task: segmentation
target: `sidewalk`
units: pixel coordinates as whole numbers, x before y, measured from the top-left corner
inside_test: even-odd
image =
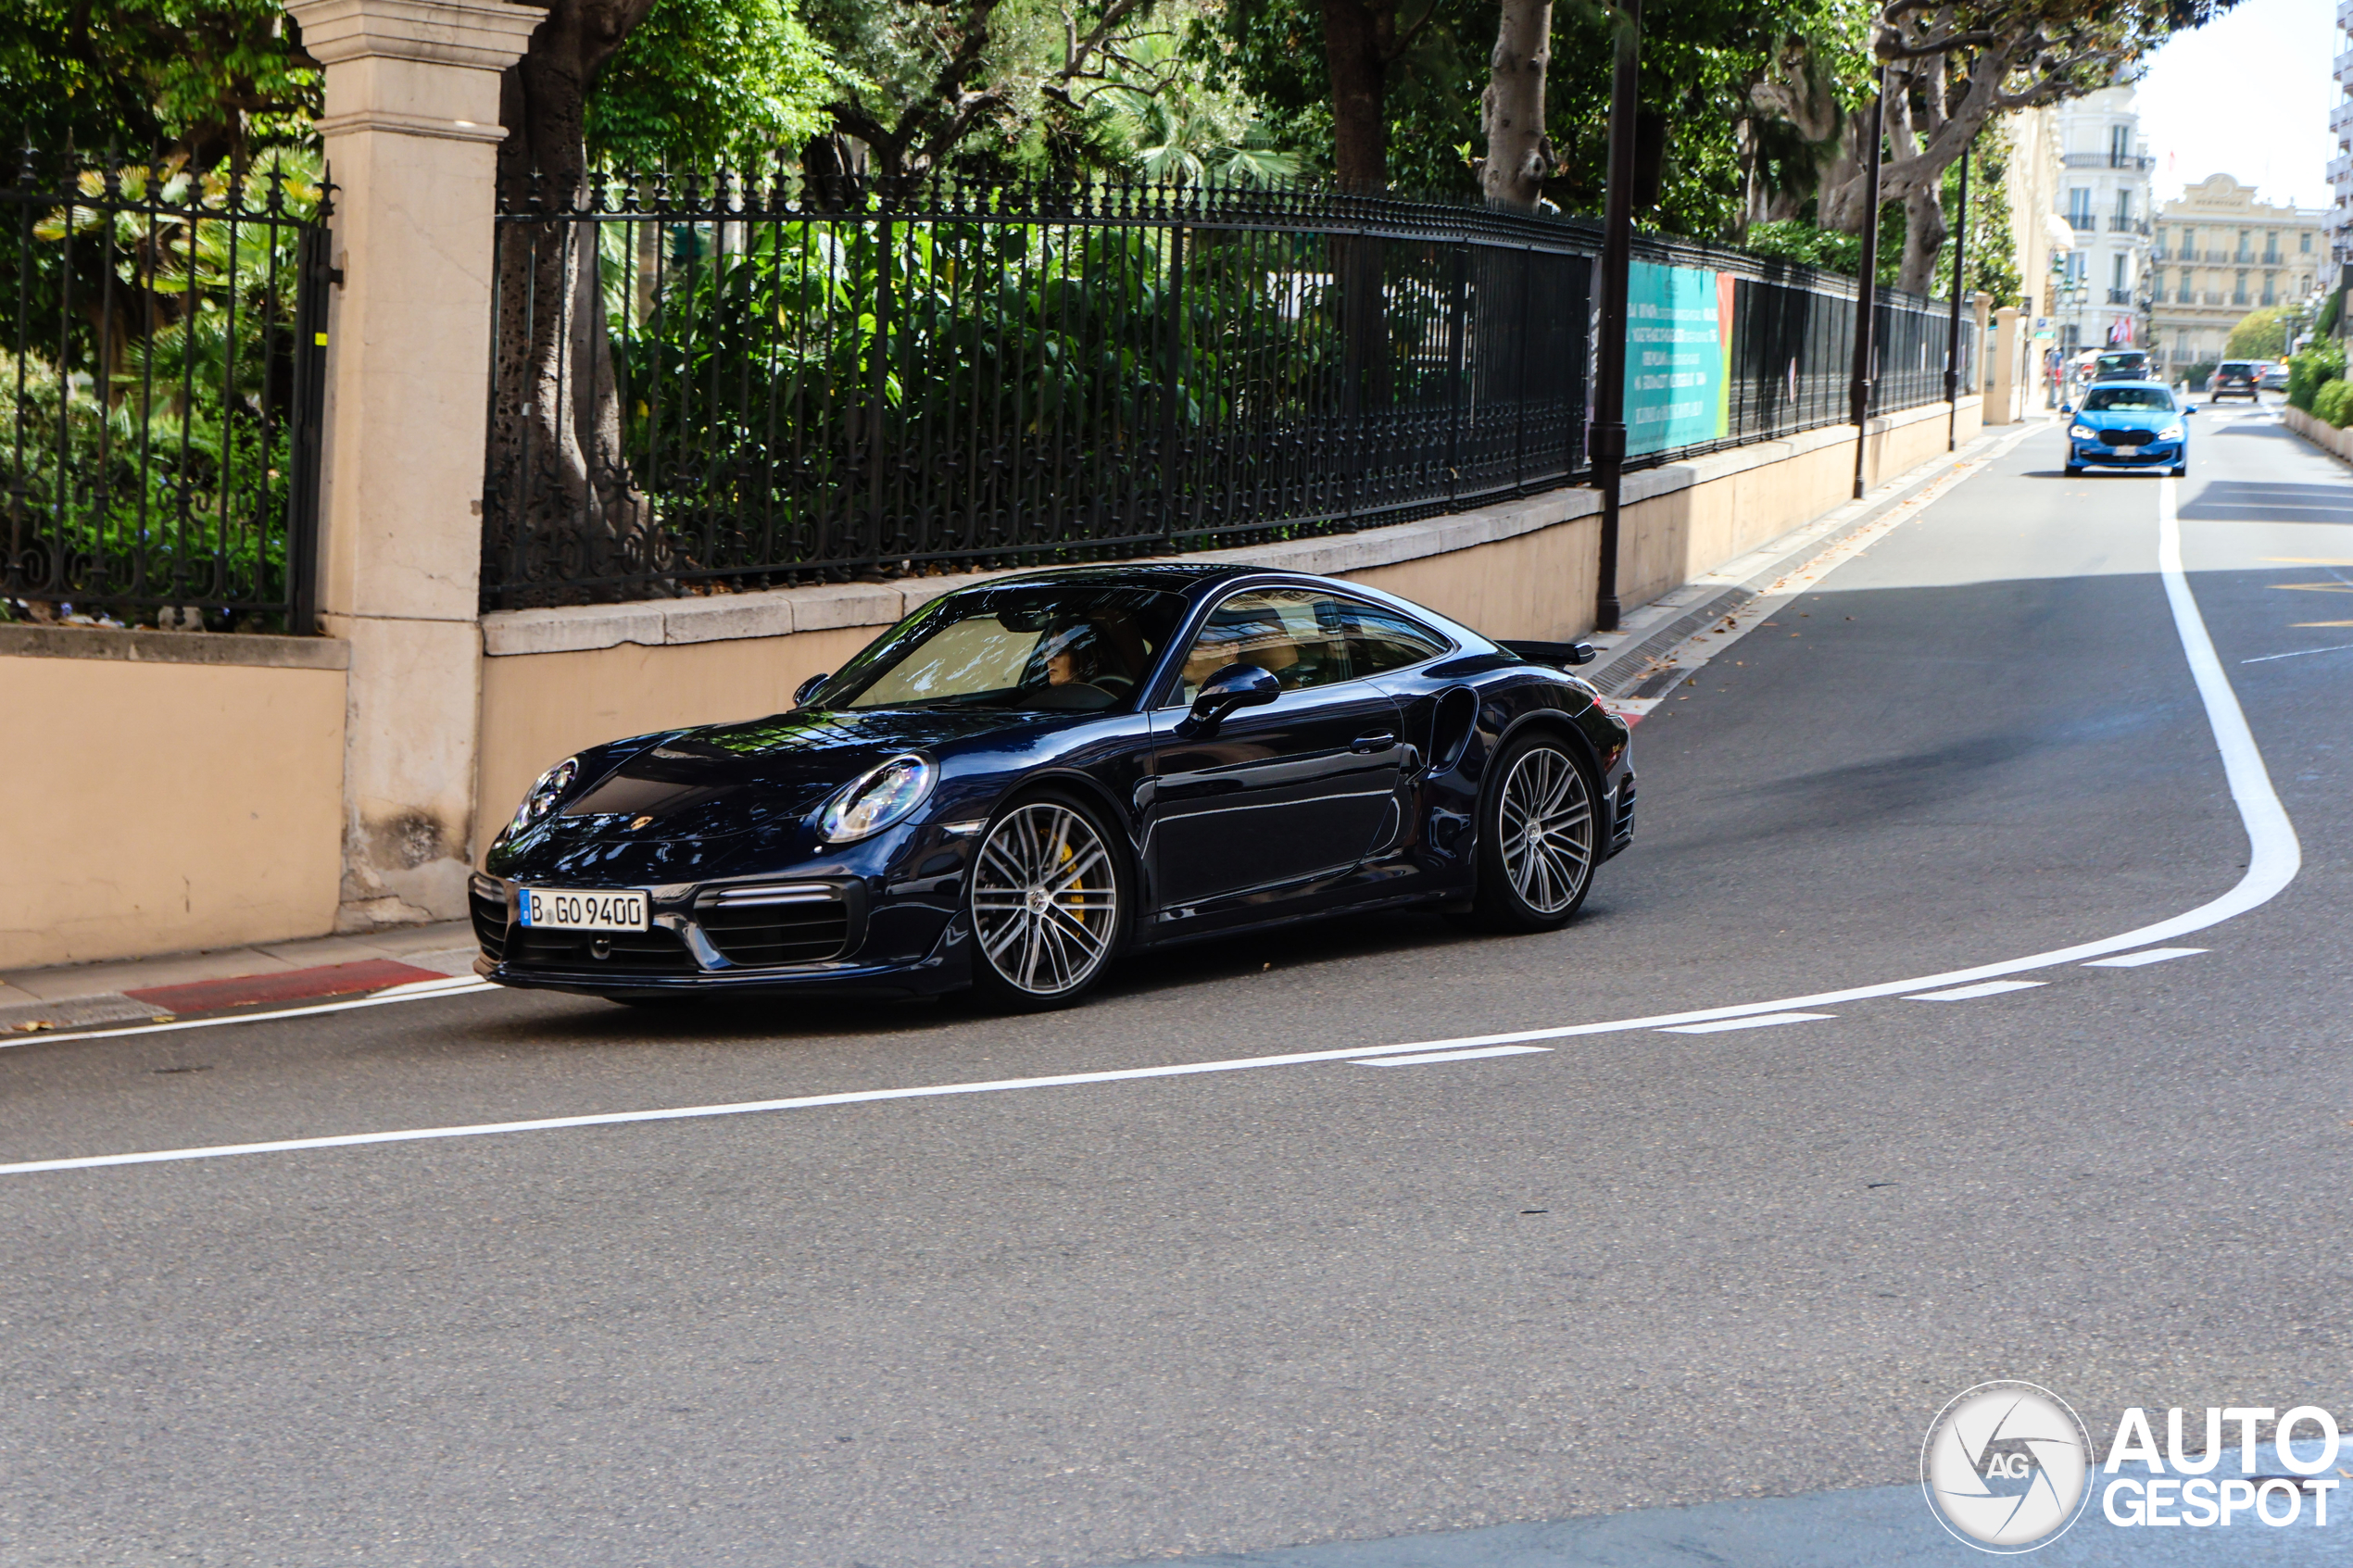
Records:
[[[0,1041],[54,1029],[184,1016],[364,993],[401,985],[471,973],[478,950],[467,922],[454,922],[374,933],[362,937],[334,936],[159,957],[0,973]]]

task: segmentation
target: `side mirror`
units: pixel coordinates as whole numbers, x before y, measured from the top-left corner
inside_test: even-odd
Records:
[[[2185,417],[2189,415],[2193,415],[2197,411],[2196,406],[2190,404],[2185,404],[2182,411]]]
[[[804,706],[830,677],[830,671],[822,671],[810,677],[794,689],[793,700],[796,707]]]
[[[2072,403],[2069,402],[2061,402],[2058,407],[2058,411],[2063,414],[2072,414],[2074,410]]]
[[[1214,727],[1237,709],[1271,704],[1281,693],[1280,684],[1272,673],[1255,664],[1239,663],[1224,667],[1205,681],[1190,709],[1191,722],[1204,729]]]

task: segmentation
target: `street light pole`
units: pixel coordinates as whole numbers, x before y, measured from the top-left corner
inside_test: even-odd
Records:
[[[1948,451],[1957,450],[1958,369],[1965,256],[1969,226],[1969,190],[1971,147],[1966,144],[1960,162],[1959,187],[1959,224],[1956,231],[1949,321],[1947,358],[1944,380],[1944,394],[1948,406]]]
[[[1595,622],[1597,631],[1616,631],[1619,624],[1618,568],[1622,473],[1629,443],[1625,414],[1626,344],[1630,261],[1642,0],[1620,0],[1608,129],[1607,172],[1599,289],[1599,313],[1594,417],[1588,445],[1602,501]]]
[[[1884,102],[1890,80],[1888,68],[1883,65],[1880,73],[1879,92],[1870,109],[1865,204],[1850,396],[1851,419],[1857,428],[1853,494],[1859,500],[1866,492],[1866,456],[1875,343],[1876,276]]]

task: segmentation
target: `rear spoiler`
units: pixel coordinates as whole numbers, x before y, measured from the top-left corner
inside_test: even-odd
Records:
[[[1581,640],[1567,643],[1533,641],[1502,640],[1499,646],[1530,662],[1566,667],[1579,666],[1592,662],[1598,656],[1592,644]]]

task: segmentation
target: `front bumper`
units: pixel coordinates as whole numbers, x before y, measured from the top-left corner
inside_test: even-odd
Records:
[[[651,889],[650,927],[641,932],[598,934],[535,929],[521,922],[517,882],[476,872],[470,885],[470,911],[481,952],[474,972],[497,984],[610,997],[788,989],[878,996],[924,995],[958,988],[968,981],[968,956],[952,901],[946,897],[881,897],[861,878],[779,875],[752,881]]]
[[[2186,461],[2186,441],[2157,442],[2139,446],[2112,446],[2070,439],[2070,461],[2086,466],[2112,466],[2124,467],[2171,466]]]

